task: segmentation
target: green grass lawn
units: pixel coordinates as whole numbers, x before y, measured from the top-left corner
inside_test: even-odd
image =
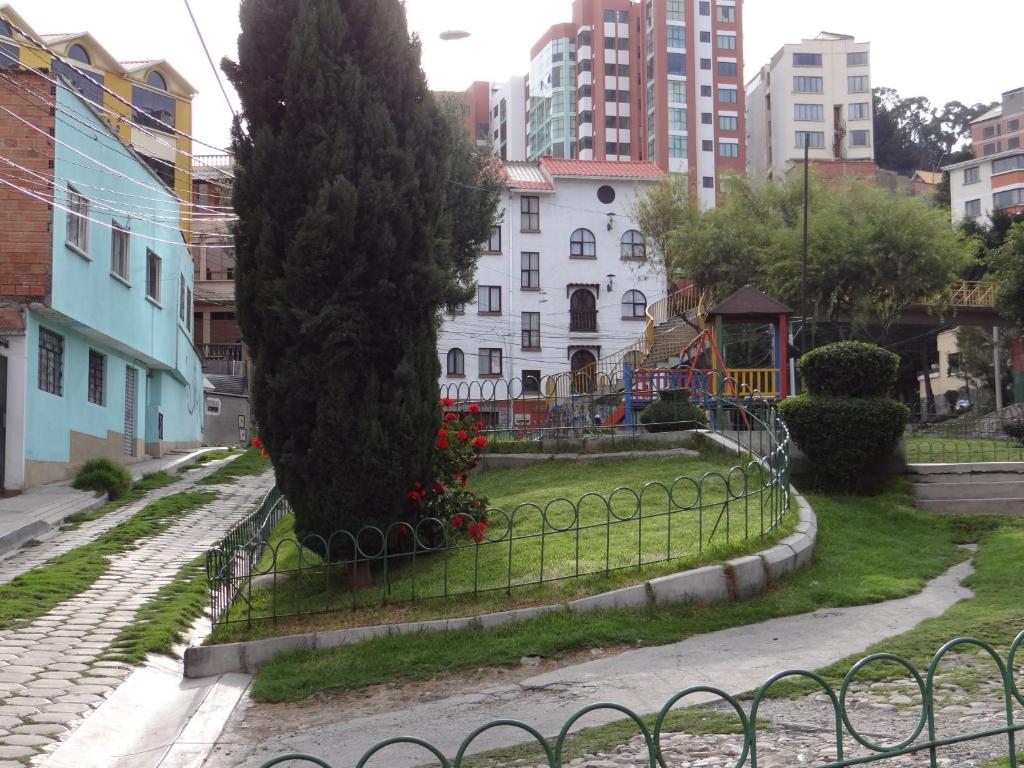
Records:
[[[262,458],[260,448],[249,448],[235,459],[222,466],[205,478],[197,482],[198,485],[209,485],[226,484],[238,477],[259,475],[272,468],[269,459]]]
[[[567,611],[550,613],[530,621],[486,631],[480,628],[388,637],[335,649],[285,654],[261,667],[253,687],[253,697],[261,701],[296,701],[316,693],[360,689],[371,685],[429,678],[461,670],[490,666],[515,666],[523,656],[560,657],[572,652],[598,647],[662,645],[707,632],[830,607],[867,604],[919,592],[926,582],[967,556],[954,545],[964,534],[947,518],[915,509],[908,485],[901,483],[890,492],[871,498],[813,495],[809,499],[819,518],[819,544],[813,564],[784,578],[765,596],[732,604],[703,607],[684,605],[656,610],[629,611],[623,610],[578,614]]]
[[[149,492],[169,485],[180,478],[163,471],[158,471],[145,475],[133,484],[130,490],[116,500],[109,501],[97,509],[89,512],[77,513],[66,518],[61,526],[63,530],[72,530],[78,527],[83,523],[92,521],[101,518],[113,510],[126,506],[141,499]]]
[[[654,440],[642,433],[637,435],[621,434],[589,437],[584,440],[572,438],[560,439],[555,436],[542,441],[513,439],[490,436],[487,453],[494,454],[612,453],[629,451],[648,452],[661,451],[683,447],[696,448],[692,435],[687,432],[674,433],[674,440]]]
[[[487,535],[494,540],[479,546],[463,539],[449,552],[408,557],[390,563],[386,581],[381,571],[375,587],[353,591],[346,565],[324,566],[316,555],[296,545],[290,517],[275,529],[258,571],[273,571],[286,572],[304,566],[303,573],[253,593],[252,616],[258,618],[338,609],[346,611],[337,621],[316,626],[339,626],[472,613],[560,600],[607,590],[623,584],[754,551],[791,532],[796,515],[789,513],[775,530],[767,492],[763,517],[760,493],[744,499],[744,488],[761,487],[762,471],[757,467],[747,473],[732,468],[742,459],[720,450],[709,450],[699,457],[646,457],[623,462],[570,463],[548,462],[524,468],[492,470],[474,478],[470,486],[503,512],[491,512]],[[247,626],[222,625],[214,634],[214,642],[300,631],[305,621]],[[245,617],[250,605],[242,600],[229,615],[234,621]],[[446,595],[472,595],[477,592],[476,599],[442,600]],[[417,599],[416,605],[381,608],[383,603],[400,604]],[[510,524],[512,538],[502,529]]]
[[[906,437],[906,458],[908,463],[952,463],[1010,461],[1024,461],[1024,446],[1007,440],[978,438],[974,439],[920,435]]]

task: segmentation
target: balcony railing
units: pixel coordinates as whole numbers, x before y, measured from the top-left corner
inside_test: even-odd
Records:
[[[597,310],[590,311],[570,311],[570,331],[575,332],[597,332]]]
[[[197,349],[201,358],[204,362],[211,361],[242,362],[242,344],[198,344]]]

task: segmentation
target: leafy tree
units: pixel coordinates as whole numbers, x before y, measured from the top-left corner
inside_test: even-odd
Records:
[[[238,62],[223,65],[240,96],[244,119],[234,127],[238,318],[254,361],[253,410],[281,486],[295,509],[297,534],[328,536],[336,530],[388,524],[401,516],[406,492],[415,481],[429,476],[438,410],[436,335],[439,307],[470,296],[477,253],[489,234],[496,202],[493,181],[481,181],[484,165],[434,103],[420,66],[420,43],[410,36],[400,0],[242,0]]]
[[[1008,231],[1004,243],[993,255],[994,277],[999,286],[997,305],[999,312],[1020,327],[1024,327],[1024,221],[1017,221]]]
[[[680,255],[671,248],[671,238],[673,232],[691,225],[699,214],[699,208],[685,177],[672,173],[662,178],[656,186],[645,196],[638,199],[634,206],[633,215],[648,243],[648,255],[652,261],[659,261],[664,264],[667,273],[671,278],[682,277]]]

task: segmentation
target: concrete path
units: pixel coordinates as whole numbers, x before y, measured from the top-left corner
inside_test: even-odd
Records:
[[[20,495],[0,500],[0,557],[15,550],[29,540],[38,539],[55,529],[70,516],[94,510],[106,502],[105,497],[92,492],[75,490],[69,481],[41,486]],[[143,461],[127,467],[134,480],[138,480],[145,474],[160,471],[175,473],[194,462],[202,454],[214,449],[207,448],[195,451],[172,453],[162,458]]]
[[[109,571],[90,588],[18,630],[0,630],[0,768],[15,768],[53,748],[65,738],[133,672],[130,666],[103,658],[119,631],[132,622],[137,610],[173,579],[179,569],[199,555],[235,521],[248,512],[273,485],[272,472],[258,477],[241,477],[224,486],[206,486],[220,496],[213,502],[181,518],[159,536],[139,542],[138,546],[113,559]],[[26,564],[14,557],[3,563],[17,569]],[[193,484],[195,476],[181,481],[182,486]],[[61,548],[69,542],[61,538]]]
[[[973,595],[959,583],[974,570],[970,563],[961,563],[928,584],[923,591],[915,596],[868,606],[824,610],[706,634],[671,645],[640,649],[559,669],[508,685],[494,685],[439,699],[431,699],[361,717],[352,702],[333,708],[330,701],[300,707],[251,704],[246,698],[206,763],[206,768],[255,768],[274,756],[291,752],[312,753],[339,768],[354,766],[369,747],[392,736],[411,735],[427,739],[448,755],[455,755],[462,739],[478,726],[495,719],[519,719],[536,726],[545,736],[555,736],[574,711],[593,703],[612,702],[624,705],[641,714],[656,712],[676,691],[706,683],[736,694],[756,688],[771,675],[788,668],[816,669],[865,650],[868,646],[911,629],[925,619],[940,615],[954,604]],[[396,768],[407,768],[427,762],[425,752],[395,746],[371,764]],[[473,743],[471,753],[523,742],[521,732],[495,728]],[[622,715],[594,713],[578,724],[583,728],[618,718]],[[711,699],[694,695],[689,704]]]

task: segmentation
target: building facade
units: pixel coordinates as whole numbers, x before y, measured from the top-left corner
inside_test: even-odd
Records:
[[[0,77],[0,135],[7,149],[8,172],[0,189],[0,209],[5,213],[0,245],[0,320],[5,346],[0,346],[5,391],[2,478],[5,493],[65,478],[87,459],[101,456],[127,463],[203,442],[203,377],[192,339],[193,265],[175,213],[180,201],[141,157],[121,142],[93,103],[67,85],[53,86],[32,70],[10,68]],[[144,197],[148,208],[141,210],[126,202]]]
[[[4,4],[0,6],[0,71],[20,67],[31,68],[52,77],[60,77],[73,85],[86,98],[99,108],[100,117],[123,142],[129,144],[158,177],[187,204],[191,197],[191,154],[192,100],[196,91],[168,62],[161,60],[119,62],[88,32],[64,34],[37,34],[10,5]]]
[[[803,163],[805,141],[809,143],[809,161],[825,166],[822,170],[829,175],[870,175],[874,174],[873,119],[869,44],[857,42],[852,36],[823,32],[815,38],[783,46],[747,85],[747,171],[754,176],[775,176],[786,173],[794,164]],[[841,168],[838,174],[832,166]]]
[[[507,187],[502,200],[501,220],[478,263],[478,293],[476,302],[450,307],[439,337],[439,356],[442,369],[441,384],[467,388],[514,381],[534,390],[545,377],[571,370],[580,371],[635,342],[645,331],[647,305],[665,296],[667,285],[663,267],[647,257],[643,238],[631,217],[636,197],[655,184],[663,174],[654,163],[579,161],[545,158],[536,163],[503,163]]]
[[[553,26],[534,45],[530,53],[530,68],[527,80],[527,158],[532,161],[545,157],[576,158],[578,154],[576,126],[577,116],[577,77],[575,28],[573,24],[565,23]]]
[[[515,76],[503,83],[491,83],[490,103],[491,107],[491,136],[494,154],[504,161],[524,162],[527,158],[527,113],[526,109],[527,97],[527,78],[523,76]]]
[[[950,174],[951,214],[954,224],[967,217],[984,224],[992,213],[1002,212],[1012,215],[1024,213],[1024,149],[1021,145],[1024,138],[1024,87],[1003,93],[1001,104],[971,123],[971,133],[976,159],[943,167]]]

